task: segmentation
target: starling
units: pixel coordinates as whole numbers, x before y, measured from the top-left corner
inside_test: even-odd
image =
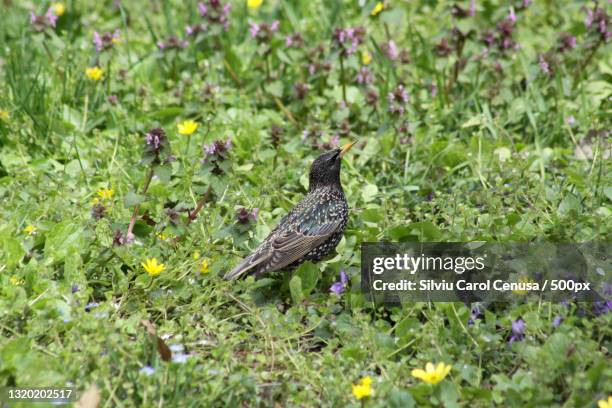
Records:
[[[225,275],[225,279],[234,280],[246,274],[260,275],[264,273],[281,270],[292,270],[305,261],[317,262],[332,252],[340,241],[348,220],[348,205],[340,181],[341,159],[354,144],[354,142],[322,154],[312,164],[309,176],[309,192],[279,223],[262,243],[233,270]]]

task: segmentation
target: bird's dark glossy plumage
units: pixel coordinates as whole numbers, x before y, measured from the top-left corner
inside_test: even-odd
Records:
[[[312,164],[309,177],[309,192],[279,223],[256,249],[231,271],[225,275],[225,279],[233,280],[246,274],[260,275],[267,272],[293,269],[305,261],[317,262],[332,252],[340,241],[348,220],[348,205],[340,181],[340,172],[342,156],[350,149],[354,143],[321,154]]]

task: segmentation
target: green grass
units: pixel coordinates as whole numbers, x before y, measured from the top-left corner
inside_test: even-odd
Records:
[[[266,0],[259,10],[248,10],[244,2],[233,2],[228,31],[214,24],[196,37],[185,37],[184,25],[202,22],[196,2],[96,2],[69,0],[56,28],[36,33],[29,21],[30,4],[5,1],[0,19],[0,143],[0,386],[100,388],[103,406],[299,406],[533,406],[592,407],[612,393],[610,313],[598,315],[591,304],[532,302],[487,307],[482,318],[469,325],[470,308],[462,303],[408,303],[393,308],[369,304],[360,290],[360,243],[371,241],[535,241],[580,242],[609,240],[611,228],[610,128],[612,52],[595,28],[583,25],[588,3],[577,1],[537,1],[523,9],[523,2],[477,1],[475,17],[453,18],[449,1],[390,2],[379,16],[369,15],[376,2],[278,2]],[[286,273],[228,283],[220,278],[258,244],[306,191],[309,164],[336,135],[341,143],[357,140],[342,169],[342,181],[352,213],[344,238],[331,260],[299,269],[301,288]],[[366,34],[356,53],[343,59],[343,84],[339,53],[331,41],[334,27],[364,26]],[[502,50],[495,44],[485,55],[482,37],[508,17],[511,4],[517,14],[509,48]],[[448,377],[435,386],[419,382],[410,372],[432,361],[453,365]],[[185,362],[164,362],[142,320],[152,321],[163,343],[190,356]],[[249,36],[249,22],[270,22],[280,20],[279,32],[260,44]],[[160,160],[146,148],[145,133],[160,126],[169,137]],[[120,42],[100,53],[95,52],[91,35],[121,29]],[[410,96],[402,114],[391,114],[387,95],[403,83]],[[206,160],[202,146],[230,139],[232,146],[223,158]],[[357,402],[350,389],[364,376],[372,377],[373,396]],[[365,87],[356,80],[366,50],[374,57],[368,66],[374,81]],[[155,44],[173,35],[190,40],[184,49],[160,51]],[[341,297],[328,293],[342,269],[350,275],[350,285]],[[150,277],[140,264],[153,256],[167,267],[159,276]],[[521,317],[526,323],[525,338],[510,345],[511,323]],[[192,136],[178,135],[176,124],[190,118],[201,125]],[[577,46],[561,53],[557,47],[562,31],[576,37]],[[284,36],[300,31],[304,48],[286,48]],[[134,242],[121,245],[113,241],[127,231],[134,213]],[[384,44],[392,39],[403,54],[394,60],[386,57]],[[256,220],[240,224],[237,211],[260,209]],[[84,70],[97,65],[105,72],[100,81],[88,79]],[[441,39],[449,38],[449,56],[439,56]],[[550,75],[543,70],[539,57],[548,52]],[[303,100],[295,92],[298,82],[309,86]],[[91,215],[96,203],[104,205],[103,217]],[[115,191],[110,199],[97,197],[102,188]],[[50,4],[40,2],[33,11],[43,15]],[[368,89],[378,95],[375,104],[368,100]],[[146,365],[154,369],[152,376],[140,371]]]

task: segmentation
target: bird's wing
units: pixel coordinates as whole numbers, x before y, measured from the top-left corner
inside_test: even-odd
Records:
[[[339,219],[309,229],[305,231],[301,231],[292,229],[285,231],[271,242],[271,250],[270,257],[266,265],[266,271],[278,270],[298,260],[315,248],[326,241],[331,235],[337,231],[341,223]]]
[[[252,254],[247,257],[235,268],[232,271],[225,275],[225,279],[233,280],[254,268],[260,273],[278,270],[300,259],[314,248],[326,241],[333,233],[337,231],[341,223],[340,219],[317,225],[313,223],[304,223],[287,228],[283,230],[276,230],[276,233],[271,234]]]

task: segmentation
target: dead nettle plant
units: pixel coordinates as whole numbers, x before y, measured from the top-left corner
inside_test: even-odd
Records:
[[[125,199],[126,206],[133,208],[127,231],[124,235],[119,230],[115,231],[114,244],[119,245],[132,243],[135,239],[135,229],[138,219],[151,226],[158,226],[156,235],[164,241],[167,237],[162,231],[168,223],[175,233],[171,243],[177,243],[187,232],[187,228],[197,217],[203,206],[212,198],[215,188],[226,188],[219,178],[229,169],[224,165],[220,168],[220,160],[227,158],[227,153],[231,147],[231,140],[223,141],[223,149],[219,148],[220,142],[214,142],[214,152],[207,154],[210,149],[204,146],[205,157],[198,164],[199,168],[194,171],[183,166],[183,177],[189,178],[190,190],[198,194],[199,198],[192,210],[183,202],[174,205],[165,203],[164,207],[168,222],[159,224],[150,217],[147,211],[141,212],[142,204],[146,202],[149,189],[154,176],[163,183],[170,183],[172,178],[172,163],[177,159],[173,154],[167,134],[162,128],[153,128],[145,134],[143,154],[141,164],[145,169],[146,173],[140,191],[136,189],[127,193]],[[214,156],[214,160],[209,160],[210,156]],[[210,129],[210,122],[207,133]]]

